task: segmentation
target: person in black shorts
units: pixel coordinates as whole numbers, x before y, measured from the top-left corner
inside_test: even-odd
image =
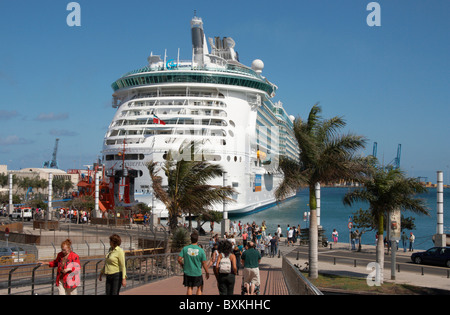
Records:
[[[187,295],[193,295],[193,288],[197,287],[196,295],[202,295],[203,286],[202,267],[204,268],[205,272],[206,279],[209,279],[208,265],[206,255],[203,249],[198,246],[198,234],[194,232],[191,235],[191,245],[185,246],[181,251],[178,257],[178,262],[183,268],[184,275],[183,280],[183,284],[187,289]]]

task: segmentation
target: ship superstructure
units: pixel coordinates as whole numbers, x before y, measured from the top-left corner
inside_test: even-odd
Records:
[[[293,116],[288,116],[281,103],[271,101],[278,87],[262,76],[263,62],[256,58],[250,68],[240,63],[234,40],[230,37],[209,39],[211,52],[208,48],[201,17],[194,17],[191,21],[192,43],[192,60],[168,59],[165,52],[164,58],[151,54],[145,67],[128,73],[113,83],[113,106],[117,110],[104,139],[103,160],[107,174],[114,185],[116,204],[123,203],[121,184],[126,176],[126,187],[131,195],[127,202],[143,202],[152,206],[161,217],[167,216],[164,205],[153,198],[150,176],[146,165],[150,161],[163,162],[168,150],[178,150],[183,143],[194,142],[199,148],[192,158],[221,164],[225,171],[226,185],[231,185],[238,193],[233,196],[234,201],[226,206],[230,214],[254,211],[275,202],[274,193],[283,176],[277,171],[280,154],[298,160],[298,148],[293,132]],[[222,185],[224,178],[217,178],[211,184]],[[214,210],[222,211],[222,204]]]

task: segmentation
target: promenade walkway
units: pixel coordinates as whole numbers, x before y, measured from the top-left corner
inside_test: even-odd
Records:
[[[268,257],[263,257],[260,264],[261,282],[261,295],[289,295],[288,290],[284,280],[281,268],[281,258],[276,257],[272,258]],[[428,274],[423,275],[417,272],[412,272],[404,271],[396,273],[396,280],[392,281],[390,269],[384,269],[384,283],[392,282],[411,285],[446,290],[450,291],[450,279],[445,276],[439,276]],[[183,295],[187,293],[182,283],[184,279],[180,276],[145,285],[141,287],[122,291],[121,295]],[[319,272],[324,273],[361,278],[365,279],[371,271],[365,265],[351,266],[347,264],[334,264],[321,261],[319,252]],[[296,260],[295,251],[299,246],[286,246],[282,241],[280,245],[280,250],[292,264],[303,265],[305,260]],[[217,282],[211,270],[209,280],[205,280],[204,291],[204,295],[218,295]],[[241,295],[242,274],[242,270],[236,278],[234,294]],[[333,251],[343,250],[349,252],[349,245],[345,243],[339,243],[333,246]],[[375,262],[375,246],[364,245],[363,251],[367,253],[373,253],[373,257]],[[396,256],[410,257],[411,253],[398,250]],[[389,261],[391,256],[385,255],[385,261]],[[331,250],[328,250],[321,255],[330,254]]]
[[[288,295],[288,291],[281,269],[281,258],[275,257],[262,257],[260,265],[260,278],[261,282],[260,291],[260,295]],[[177,276],[159,281],[121,292],[121,295],[186,295],[186,289],[183,285],[183,276]],[[204,276],[204,284],[203,295],[218,295],[217,281],[213,273],[212,268],[209,269],[210,276],[208,280]],[[242,276],[243,272],[241,269],[238,275],[236,277],[234,292],[235,295],[241,295]]]
[[[272,258],[268,257],[263,257],[260,264],[261,282],[261,295],[288,295],[288,291],[283,276],[281,269],[282,259],[277,257]],[[344,264],[340,263],[334,264],[326,261],[324,256],[330,256],[339,251],[343,252],[352,253],[349,249],[349,243],[339,243],[334,245],[332,250],[328,249],[321,249],[319,252],[319,273],[325,273],[364,278],[368,276],[371,271],[367,269],[367,260],[364,264],[358,262],[357,268],[350,264]],[[445,273],[445,268],[440,268],[444,275],[437,276],[427,272],[423,275],[419,271],[411,272],[402,267],[401,272],[397,272],[395,283],[403,283],[412,285],[445,290],[450,291],[450,278]],[[120,294],[127,295],[185,295],[186,289],[182,283],[182,277],[174,277],[149,284],[137,288],[123,289]],[[280,243],[280,250],[292,264],[303,265],[307,258],[296,259],[296,250],[299,248],[305,249],[305,246],[285,246],[284,237]],[[210,270],[210,280],[205,280],[204,295],[218,295],[217,282],[213,274],[212,270]],[[40,259],[53,259],[58,248],[49,246],[38,247]],[[369,259],[375,260],[375,246],[369,245],[363,245],[363,252],[368,253]],[[242,269],[236,279],[234,294],[241,295],[242,273]],[[90,244],[88,250],[93,255],[97,255],[104,256],[104,248],[100,247],[97,251],[94,244]],[[391,282],[391,272],[389,268],[385,267],[384,272],[384,282]],[[397,253],[397,257],[404,257],[409,259],[411,253],[400,250]],[[122,232],[125,242],[131,241],[131,237],[128,237],[131,231]],[[73,229],[70,236],[76,238],[80,232]],[[201,237],[203,244],[207,244],[210,237]],[[54,235],[55,231],[47,231],[45,232],[38,232],[42,234]],[[135,246],[134,241],[133,244],[124,244],[124,248]],[[390,255],[385,255],[385,262],[390,262]],[[427,269],[434,268],[439,268],[434,266],[423,266]],[[81,254],[81,249],[76,248],[77,253]],[[416,249],[415,251],[421,251],[424,249]],[[33,233],[32,229],[28,233]]]

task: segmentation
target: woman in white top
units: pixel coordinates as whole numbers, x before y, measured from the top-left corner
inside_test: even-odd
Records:
[[[213,268],[214,273],[217,280],[217,275],[215,271],[216,270],[216,266],[219,255],[218,247],[218,243],[214,243],[213,247],[212,252],[211,258],[208,264],[208,268],[212,266]]]
[[[332,233],[332,238],[334,243],[336,244],[338,241],[338,233],[335,228]]]
[[[277,236],[280,237],[281,237],[281,233],[282,233],[280,225],[278,225],[277,232]]]

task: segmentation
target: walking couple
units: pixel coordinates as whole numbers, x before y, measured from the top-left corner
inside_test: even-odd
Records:
[[[204,250],[198,244],[198,234],[194,232],[191,236],[191,244],[182,249],[178,257],[178,262],[183,268],[184,275],[183,278],[183,284],[187,289],[187,295],[192,295],[195,287],[197,288],[196,295],[203,295],[204,283],[202,273],[203,268],[207,281],[209,278],[208,261]],[[217,280],[220,295],[234,295],[235,279],[237,272],[237,261],[236,257],[233,253],[233,246],[231,242],[224,240],[219,242],[218,250],[219,254],[213,270]],[[259,285],[259,271],[251,270],[246,270],[250,263],[254,263],[252,252],[248,250],[243,253],[241,260],[244,262],[244,284],[246,277],[251,279],[247,286],[248,292],[252,292],[256,284]],[[260,256],[256,260],[256,264],[259,264]],[[253,277],[257,279],[257,283],[253,281]],[[260,253],[253,248],[257,255]]]

